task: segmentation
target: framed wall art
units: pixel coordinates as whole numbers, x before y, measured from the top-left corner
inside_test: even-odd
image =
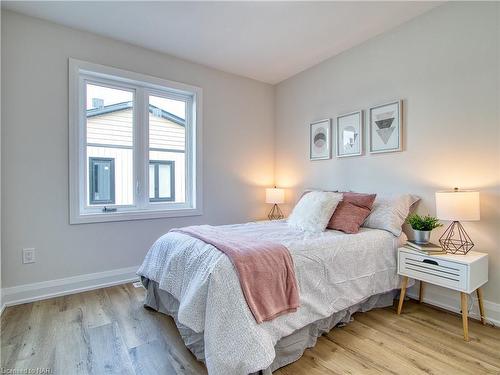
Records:
[[[361,156],[363,152],[363,111],[358,111],[338,116],[336,123],[336,156],[339,157]]]
[[[317,121],[310,124],[310,160],[322,160],[331,158],[331,119],[325,119],[323,120]]]
[[[369,147],[370,153],[378,153],[402,151],[402,100],[398,100],[373,107],[369,108],[369,113],[370,121],[369,126],[370,138]]]

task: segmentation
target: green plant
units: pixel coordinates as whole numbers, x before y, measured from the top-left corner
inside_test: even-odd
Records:
[[[442,225],[437,218],[428,215],[424,216],[421,216],[415,213],[408,217],[407,221],[414,230],[426,231],[430,231],[438,227],[441,227]]]

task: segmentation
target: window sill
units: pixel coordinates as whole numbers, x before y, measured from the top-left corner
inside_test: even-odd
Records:
[[[70,215],[70,224],[83,224],[90,223],[111,222],[154,219],[193,216],[199,216],[203,214],[202,210],[197,208],[184,208],[182,209],[156,210],[138,211],[116,212],[100,213],[84,214]]]

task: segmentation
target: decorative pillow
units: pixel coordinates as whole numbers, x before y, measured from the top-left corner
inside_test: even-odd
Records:
[[[376,194],[363,194],[359,193],[345,192],[343,195],[343,201],[339,203],[330,220],[327,227],[331,229],[339,230],[349,234],[358,233],[360,227],[368,216],[370,214],[373,203],[376,197]]]
[[[306,231],[319,232],[324,231],[336,207],[342,199],[342,194],[330,192],[312,191],[301,197],[301,198],[294,208],[288,219],[288,226],[295,227]]]
[[[402,195],[389,197],[377,197],[374,203],[372,212],[361,226],[369,228],[387,230],[396,236],[400,236],[402,232],[402,227],[406,220],[411,208],[411,206],[420,200],[420,198],[409,194]]]
[[[343,201],[351,203],[357,206],[366,208],[370,210],[372,209],[372,207],[377,195],[375,194],[368,194],[349,192],[344,192],[343,195]]]
[[[371,212],[368,208],[358,206],[348,202],[342,201],[338,205],[328,224],[327,228],[338,230],[350,234],[358,233],[360,227]]]
[[[337,193],[340,191],[336,190],[332,191],[326,190],[327,191],[323,190],[311,189],[307,189],[303,191],[300,197],[299,200],[305,195],[309,193],[314,191],[327,192],[332,192]]]

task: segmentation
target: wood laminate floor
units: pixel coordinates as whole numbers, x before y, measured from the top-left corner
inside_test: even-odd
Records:
[[[1,318],[1,373],[8,373],[6,369],[51,369],[53,374],[207,374],[206,370],[185,347],[172,319],[162,314],[143,308],[142,301],[146,290],[127,284],[7,308]],[[408,300],[401,316],[397,316],[393,308],[378,309],[354,315],[355,321],[342,328],[335,328],[327,335],[321,337],[315,347],[306,351],[300,360],[275,372],[279,375],[354,374],[500,374],[500,329],[482,325],[475,321],[470,321],[470,343],[462,341],[461,317]]]

